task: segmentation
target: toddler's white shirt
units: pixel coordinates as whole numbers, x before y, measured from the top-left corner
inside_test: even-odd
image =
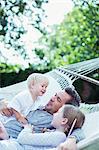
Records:
[[[40,104],[39,100],[40,102],[40,96],[38,96],[37,100],[34,102],[29,91],[30,90],[25,90],[19,93],[9,102],[8,107],[9,108],[13,108],[14,109],[25,116],[32,110],[34,110],[38,108]]]

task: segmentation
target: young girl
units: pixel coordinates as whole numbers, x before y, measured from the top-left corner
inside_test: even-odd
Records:
[[[33,129],[30,125],[26,125],[24,129],[22,130],[17,139],[17,141],[21,144],[26,145],[24,144],[31,145],[35,148],[41,146],[39,147],[54,148],[58,146],[58,145],[66,140],[66,135],[68,139],[70,134],[71,134],[73,130],[77,128],[81,128],[84,122],[85,118],[84,114],[77,108],[75,106],[69,105],[65,105],[61,107],[58,112],[53,115],[52,126],[56,129],[52,130],[48,130],[47,132],[41,133],[33,133]]]
[[[46,91],[47,85],[48,87],[49,82],[48,78],[43,74],[38,73],[34,73],[30,75],[27,79],[27,83],[28,89],[24,91],[21,92],[14,97],[12,101],[8,104],[7,109],[8,107],[11,111],[13,116],[14,115],[19,122],[25,124],[27,123],[27,121],[25,117],[31,109],[35,109],[38,105],[39,104],[40,96],[42,96]],[[2,110],[2,115],[3,113],[3,108]]]

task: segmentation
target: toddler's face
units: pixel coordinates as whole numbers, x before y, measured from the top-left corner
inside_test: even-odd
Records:
[[[48,85],[45,81],[41,81],[41,82],[35,84],[34,86],[35,92],[36,92],[38,96],[42,96],[46,91],[46,89]]]

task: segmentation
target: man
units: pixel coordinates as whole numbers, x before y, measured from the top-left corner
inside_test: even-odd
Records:
[[[62,107],[65,104],[72,104],[76,106],[79,106],[80,100],[80,98],[76,91],[71,89],[72,88],[66,88],[65,91],[64,91],[57,93],[53,96],[45,107],[46,108],[41,108],[34,111],[31,111],[27,116],[28,123],[33,124],[35,132],[41,132],[44,127],[51,128],[51,126],[50,124],[52,120],[52,117],[53,113],[57,112],[61,106]],[[68,139],[68,140],[59,146],[59,149],[62,150],[60,149],[66,150],[70,150],[76,149],[76,140],[78,141],[82,139],[83,138],[82,131],[80,129],[76,129],[72,134]],[[21,131],[23,129],[23,125],[16,120],[11,120],[5,124],[5,128],[6,128],[9,135],[15,138],[17,138],[18,135]],[[4,115],[12,115],[12,113],[10,109],[1,110]],[[74,146],[71,149],[69,144],[71,144]],[[74,148],[75,146],[75,149]]]

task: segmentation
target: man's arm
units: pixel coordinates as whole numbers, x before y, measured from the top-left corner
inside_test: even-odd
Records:
[[[21,123],[26,124],[28,123],[26,118],[20,113],[14,109],[12,108],[13,113],[18,121]]]

